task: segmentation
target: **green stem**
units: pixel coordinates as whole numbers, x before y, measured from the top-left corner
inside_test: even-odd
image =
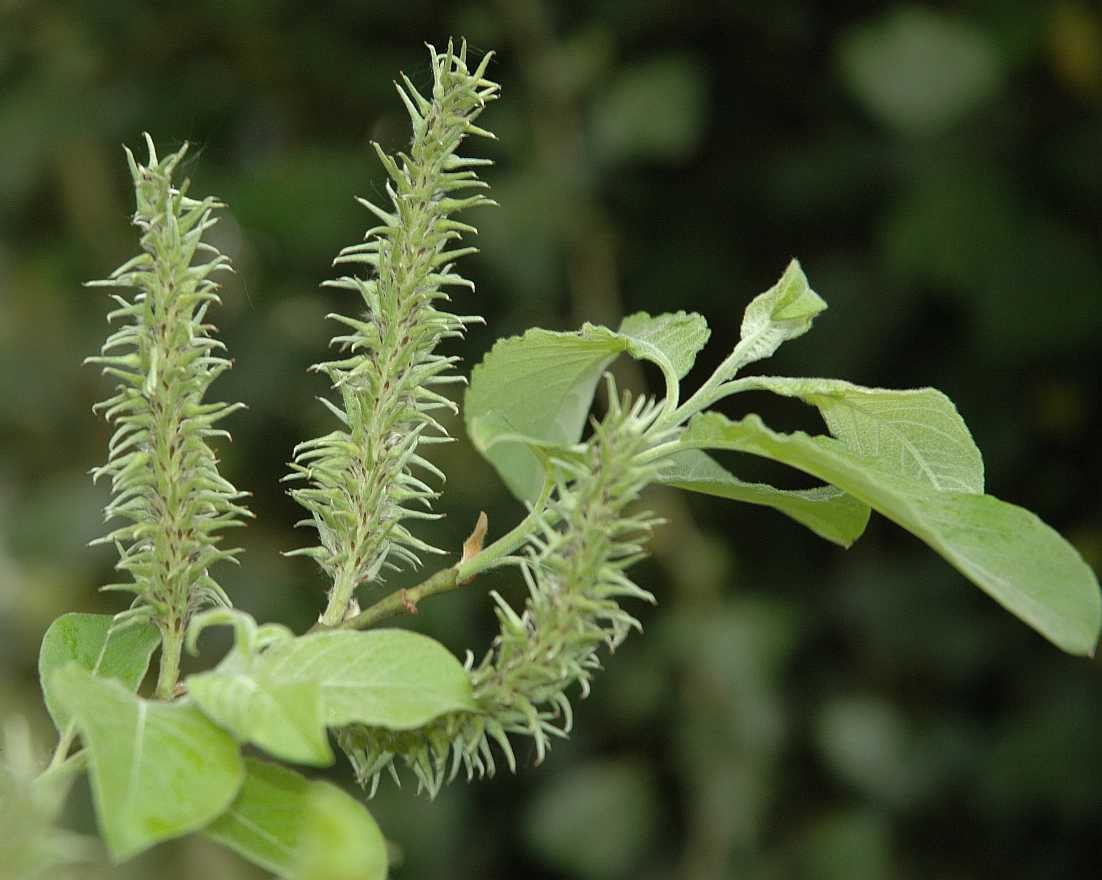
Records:
[[[368,628],[383,620],[401,613],[411,614],[416,613],[418,603],[427,597],[459,588],[470,582],[476,575],[500,563],[527,541],[532,532],[542,519],[554,485],[552,479],[546,479],[540,495],[529,514],[513,529],[466,561],[438,572],[416,586],[391,593],[357,615],[337,623],[335,628],[360,630]],[[333,628],[323,619],[309,631],[313,632]]]
[[[68,755],[69,750],[76,737],[76,728],[74,723],[70,722],[66,727],[61,737],[49,764],[46,772],[53,770],[62,765],[65,761]]]
[[[162,700],[169,701],[173,698],[179,675],[180,663],[183,644],[183,632],[172,626],[162,631],[162,641],[158,681],[155,695]]]
[[[416,613],[418,603],[429,596],[455,589],[460,585],[457,566],[439,571],[427,580],[412,588],[399,590],[388,595],[359,614],[344,621],[339,628],[346,629],[366,629],[378,622],[400,613]]]
[[[340,626],[353,597],[356,585],[356,581],[350,565],[345,565],[341,568],[330,592],[328,604],[319,621],[323,626],[330,628]]]
[[[86,768],[88,761],[88,753],[87,749],[82,749],[67,758],[60,760],[54,759],[35,779],[32,784],[37,785],[47,784],[56,775],[65,774],[70,770],[79,771]]]

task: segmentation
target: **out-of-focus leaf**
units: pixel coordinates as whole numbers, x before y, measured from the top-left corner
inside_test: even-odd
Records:
[[[314,784],[307,793],[303,822],[300,829],[299,847],[292,876],[295,880],[384,880],[387,874],[387,853],[385,841],[375,822],[362,804],[332,785]]]
[[[852,698],[834,700],[823,707],[817,720],[816,731],[819,747],[832,770],[842,779],[864,794],[892,806],[902,806],[912,797],[916,781],[911,770],[914,765],[905,725],[898,711],[889,703],[871,698]]]
[[[149,702],[136,697],[116,681],[97,678],[74,662],[53,674],[53,687],[58,699],[76,723],[90,756],[89,766],[97,815],[105,841],[116,861],[124,860],[161,841],[199,829],[221,814],[235,797],[244,776],[244,767],[235,741],[191,705]]]
[[[30,880],[45,876],[55,876],[51,869],[60,866],[102,859],[102,851],[97,841],[59,827],[56,823],[65,798],[80,768],[80,762],[74,759],[41,776],[32,749],[29,726],[22,716],[5,719],[0,769],[0,876]]]
[[[386,844],[374,820],[362,804],[325,781],[312,782],[294,771],[250,758],[246,762],[246,775],[240,791],[230,807],[203,832],[206,836],[232,849],[259,866],[291,880],[380,880],[387,875]]]
[[[668,161],[680,159],[691,153],[701,138],[705,121],[707,90],[701,65],[690,57],[667,56],[624,68],[615,79],[601,90],[593,111],[593,137],[598,155],[607,162],[624,162],[636,160]]]
[[[798,876],[813,877],[819,880],[890,880],[898,875],[893,864],[890,821],[882,814],[866,810],[850,809],[833,811],[817,819],[800,837],[800,849],[798,855],[800,870]]]
[[[897,6],[878,18],[850,29],[838,47],[844,81],[864,107],[881,122],[908,134],[930,134],[944,129],[992,97],[1002,85],[1004,74],[1002,60],[994,44],[981,29],[961,18],[920,6]]]
[[[42,641],[38,665],[39,677],[47,708],[59,731],[63,731],[70,721],[69,715],[53,691],[52,674],[72,661],[97,676],[118,681],[131,692],[136,692],[148,669],[152,654],[160,643],[160,634],[154,623],[140,622],[112,630],[114,619],[111,615],[78,613],[63,614],[50,625]]]
[[[632,876],[635,868],[643,863],[656,830],[659,813],[658,800],[649,767],[637,762],[601,762],[577,767],[549,781],[538,794],[525,819],[525,833],[537,853],[547,862],[569,876],[595,880]]]

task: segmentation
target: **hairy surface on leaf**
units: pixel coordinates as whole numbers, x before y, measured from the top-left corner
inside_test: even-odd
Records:
[[[625,319],[618,331],[587,323],[576,332],[560,332],[534,328],[519,336],[500,340],[473,371],[463,409],[469,435],[516,496],[531,503],[538,496],[544,477],[546,453],[540,447],[565,447],[580,441],[600,377],[611,362],[622,353],[657,364],[666,379],[668,394],[676,395],[678,379],[689,371],[710,333],[702,316],[682,312],[653,316],[640,312]]]

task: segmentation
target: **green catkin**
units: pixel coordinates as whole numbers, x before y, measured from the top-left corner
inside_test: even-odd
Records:
[[[558,483],[541,531],[531,539],[528,554],[521,567],[529,592],[521,615],[494,593],[501,630],[483,661],[471,669],[472,686],[481,712],[444,717],[425,730],[398,733],[356,726],[339,731],[338,741],[350,757],[360,782],[374,790],[384,769],[397,779],[394,758],[402,758],[431,796],[464,766],[468,775],[494,773],[495,761],[491,744],[495,742],[511,770],[516,764],[508,735],[519,734],[533,738],[537,763],[543,759],[553,738],[567,735],[572,725],[571,688],[587,696],[593,674],[600,669],[599,648],[614,650],[639,623],[618,604],[623,598],[654,602],[653,596],[632,582],[626,569],[645,555],[644,543],[657,520],[649,514],[628,510],[646,485],[654,480],[655,464],[640,465],[639,456],[665,439],[650,430],[661,409],[651,401],[618,399],[613,390],[609,413],[596,425],[581,457],[557,460]]]
[[[311,515],[301,523],[316,528],[320,544],[291,552],[314,558],[333,582],[321,623],[334,627],[354,608],[357,587],[379,580],[382,570],[419,566],[418,554],[442,552],[414,536],[404,524],[405,520],[435,518],[430,506],[437,493],[416,474],[444,475],[420,454],[424,445],[450,439],[433,414],[441,410],[456,410],[454,403],[434,389],[463,380],[449,373],[457,358],[434,353],[441,341],[462,335],[466,325],[482,319],[451,314],[440,307],[449,300],[446,288],[474,286],[453,270],[454,260],[476,249],[452,246],[454,241],[475,228],[450,218],[465,208],[494,203],[479,192],[462,195],[486,187],[473,169],[489,161],[459,157],[456,151],[466,135],[493,136],[473,124],[488,102],[497,97],[498,86],[484,77],[491,56],[486,54],[473,72],[468,72],[465,43],[456,53],[450,43],[443,54],[429,47],[434,81],[430,98],[423,97],[406,77],[397,89],[411,117],[413,136],[409,152],[390,157],[374,146],[388,174],[389,210],[360,200],[381,222],[367,232],[365,243],[345,248],[335,262],[366,264],[369,278],[346,277],[327,283],[359,294],[365,311],[361,317],[329,315],[349,330],[333,340],[346,357],[315,366],[329,377],[340,402],[322,401],[341,423],[340,429],[297,446],[288,479],[307,483],[290,493]]]
[[[229,260],[202,238],[217,221],[212,212],[223,205],[213,198],[189,199],[186,181],[177,189],[171,180],[188,147],[159,160],[148,134],[149,159],[141,166],[128,149],[126,154],[137,195],[133,223],[140,229],[142,253],[115,270],[108,279],[88,285],[136,289],[129,299],[113,293],[118,308],[108,315],[109,322],[122,319],[123,325],[108,337],[99,356],[86,359],[119,381],[113,396],[96,406],[114,426],[106,465],[93,470],[93,479],[110,476],[113,495],[104,518],[128,521],[94,543],[114,543],[120,556],[116,567],[131,579],[103,588],[134,592],[133,616],[149,616],[160,627],[170,667],[178,660],[179,643],[191,617],[201,608],[231,603],[208,569],[218,560],[231,560],[239,551],[219,548],[220,530],[238,525],[250,514],[240,503],[244,495],[219,474],[217,457],[207,441],[216,436],[230,437],[214,425],[244,405],[202,402],[209,385],[232,364],[220,354],[223,347],[204,318],[211,303],[220,303],[212,273],[230,269]],[[166,675],[175,679],[174,667]]]

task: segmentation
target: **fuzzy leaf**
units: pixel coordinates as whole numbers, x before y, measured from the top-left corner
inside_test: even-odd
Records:
[[[669,363],[678,379],[682,378],[691,370],[697,355],[709,340],[710,332],[706,320],[699,314],[682,312],[662,314],[654,317],[645,312],[639,312],[624,318],[617,333],[629,339],[629,351],[636,358],[651,360],[661,366],[662,359]]]
[[[191,705],[148,702],[128,692],[119,682],[97,678],[73,662],[53,675],[53,686],[58,699],[75,720],[90,757],[89,767],[96,810],[103,836],[115,861],[122,861],[157,843],[199,829],[221,814],[234,798],[243,780],[244,768],[235,741]]]
[[[320,688],[317,682],[309,680],[286,682],[229,668],[220,668],[211,672],[190,676],[187,680],[188,692],[207,716],[242,740],[256,745],[278,758],[302,764],[326,766],[335,760],[326,734]]]
[[[265,869],[285,878],[308,880],[315,878],[374,880],[386,877],[387,862],[385,841],[374,820],[362,804],[328,783],[308,780],[294,771],[254,759],[247,759],[245,779],[240,791],[228,810],[204,830],[204,834]]]
[[[840,380],[773,377],[748,377],[731,384],[742,390],[766,390],[786,397],[796,397],[818,408],[831,433],[856,453],[878,459],[882,465],[910,479],[930,484],[936,490],[982,493],[984,489],[984,467],[981,453],[952,401],[934,388],[906,390],[867,388]]]
[[[414,729],[450,712],[476,710],[467,671],[447,649],[429,637],[405,630],[381,629],[366,632],[344,631],[324,632],[279,642],[252,660],[239,678],[268,686],[313,685],[320,691],[321,727],[357,723],[396,730]],[[275,731],[269,731],[265,738],[275,739]]]
[[[682,312],[652,317],[643,312],[625,318],[619,332],[587,323],[577,332],[557,332],[534,328],[523,335],[499,341],[472,373],[464,407],[468,431],[474,444],[493,465],[514,494],[522,500],[534,501],[543,485],[545,466],[538,451],[539,446],[567,447],[580,441],[600,377],[618,354],[626,352],[635,358],[649,360],[661,367],[669,386],[687,373],[710,334],[702,316]]]
[[[494,466],[512,492],[521,500],[534,501],[543,485],[544,466],[536,454],[520,442],[498,443],[503,436],[513,435],[566,446],[580,439],[599,379],[612,360],[625,349],[625,341],[606,328],[587,324],[578,332],[556,332],[533,328],[522,336],[499,341],[472,373],[464,407],[467,429],[474,444]]]
[[[845,547],[851,546],[864,531],[870,515],[869,507],[836,487],[826,486],[803,490],[782,490],[766,484],[745,482],[737,478],[712,458],[700,450],[688,449],[675,454],[664,461],[659,476],[660,482],[685,490],[773,508],[802,524],[823,538]]]
[[[54,672],[72,662],[100,677],[117,680],[131,692],[136,692],[148,669],[152,654],[160,643],[160,635],[156,626],[145,622],[135,623],[111,633],[113,615],[68,613],[56,619],[47,630],[41,645],[38,664],[39,676],[46,706],[59,731],[64,731],[71,719],[54,692],[52,678]]]
[[[938,490],[928,481],[910,478],[900,471],[894,455],[875,457],[850,450],[842,441],[822,436],[813,437],[801,432],[785,434],[772,431],[755,415],[734,422],[715,412],[695,417],[682,439],[687,447],[733,450],[755,454],[788,464],[845,490],[923,540],[994,599],[1066,652],[1092,655],[1097,642],[1102,615],[1098,584],[1094,574],[1072,546],[1032,513],[988,495]]]
[[[826,303],[811,289],[798,261],[793,259],[775,285],[752,300],[745,310],[740,330],[740,340],[731,355],[722,364],[715,377],[719,382],[733,377],[737,371],[750,363],[769,357],[786,341],[799,337],[809,330],[816,315],[827,308]]]

